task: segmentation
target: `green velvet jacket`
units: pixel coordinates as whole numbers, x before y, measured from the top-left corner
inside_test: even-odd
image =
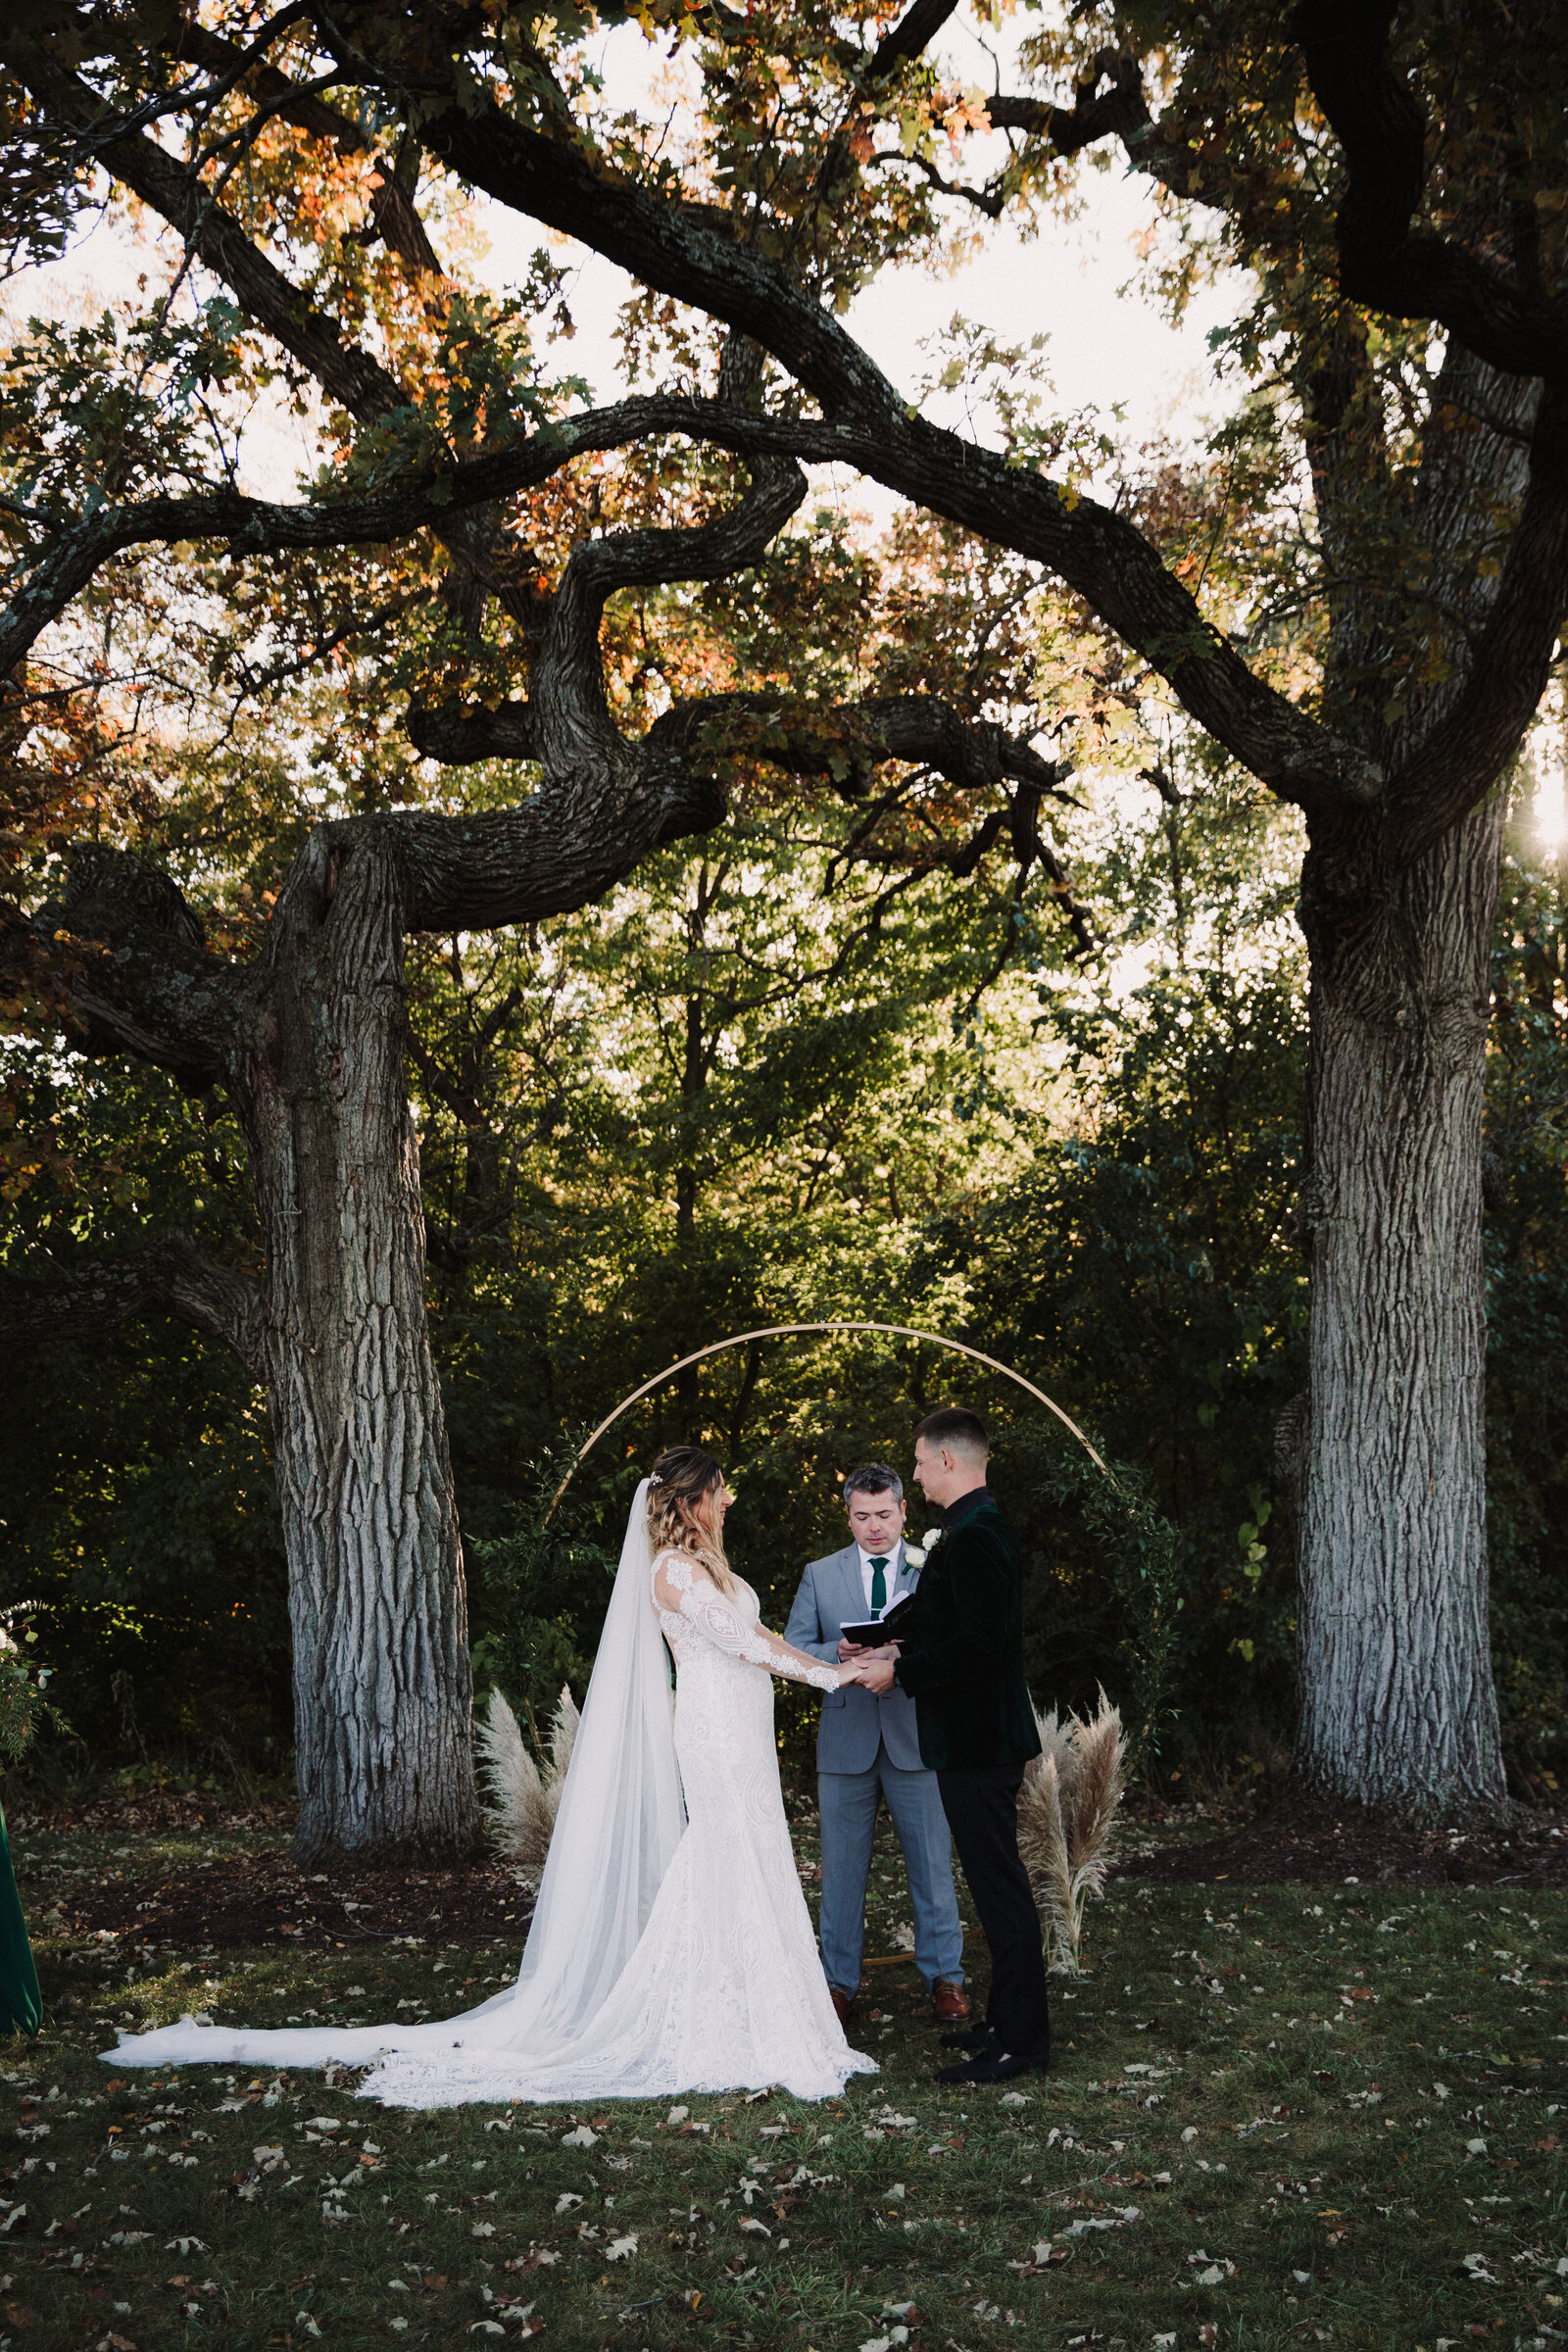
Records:
[[[929,1769],[954,1770],[1023,1764],[1041,1752],[1035,1717],[1025,1679],[1022,1649],[1022,1555],[1016,1533],[989,1498],[932,1545],[917,1586],[913,1617],[895,1671],[898,1684],[915,1698],[920,1757]]]

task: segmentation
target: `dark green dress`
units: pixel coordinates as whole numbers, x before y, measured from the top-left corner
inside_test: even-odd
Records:
[[[1041,1749],[1024,1670],[1022,1646],[1022,1554],[1016,1534],[990,1498],[949,1530],[932,1548],[917,1585],[913,1616],[896,1670],[898,1685],[915,1697],[920,1755],[927,1768],[946,1771],[1023,1765]]]
[[[0,2034],[21,2030],[30,2034],[38,2033],[43,2015],[40,1988],[17,1888],[4,1818],[0,1811]]]

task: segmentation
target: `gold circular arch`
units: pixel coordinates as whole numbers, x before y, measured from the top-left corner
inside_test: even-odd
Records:
[[[839,1320],[800,1323],[749,1331],[711,1344],[682,1358],[642,1384],[592,1431],[579,1449],[552,1498],[541,1524],[547,1523],[587,1452],[623,1413],[659,1386],[688,1366],[726,1349],[774,1337],[846,1333],[878,1333],[906,1337],[961,1354],[1007,1378],[1049,1408],[1080,1443],[1102,1473],[1108,1474],[1107,1465],[1072,1418],[1041,1389],[1003,1363],[971,1347],[929,1332],[878,1322]]]

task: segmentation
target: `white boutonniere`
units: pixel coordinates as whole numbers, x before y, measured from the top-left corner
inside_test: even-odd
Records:
[[[906,1563],[915,1568],[922,1568],[925,1564],[931,1549],[940,1541],[944,1531],[940,1528],[926,1530],[919,1544],[906,1543],[905,1553]]]

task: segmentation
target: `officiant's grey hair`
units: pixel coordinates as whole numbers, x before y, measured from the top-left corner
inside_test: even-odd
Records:
[[[872,1462],[856,1469],[846,1478],[843,1493],[846,1505],[855,1494],[875,1494],[891,1491],[896,1501],[903,1501],[904,1488],[900,1475],[888,1466]]]

